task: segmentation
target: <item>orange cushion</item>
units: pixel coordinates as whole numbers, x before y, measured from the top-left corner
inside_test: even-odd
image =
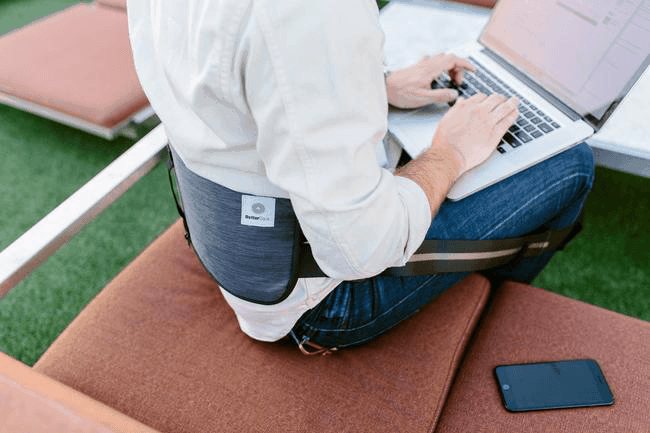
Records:
[[[489,295],[489,281],[474,274],[441,296],[413,317],[391,331],[362,347],[343,350],[331,356],[305,357],[291,342],[261,343],[246,337],[239,329],[235,316],[184,240],[182,225],[177,223],[150,246],[105,288],[64,332],[36,364],[36,369],[162,432],[238,431],[295,432],[387,431],[430,432],[436,421],[469,338]]]
[[[471,344],[444,410],[436,433],[467,432],[535,432],[574,433],[648,432],[650,426],[650,323],[631,318],[542,290],[519,284],[508,283],[496,291],[494,301]],[[587,408],[518,413],[507,412],[503,407],[493,374],[494,367],[501,364],[562,360],[573,358],[592,358],[598,361],[615,397],[615,405],[608,407]]]
[[[10,33],[0,38],[0,91],[14,97],[109,128],[115,127],[149,105],[136,76],[128,36],[127,15],[122,11],[85,3],[81,3]]]

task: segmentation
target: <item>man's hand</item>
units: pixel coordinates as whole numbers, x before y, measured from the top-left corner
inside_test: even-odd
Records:
[[[442,103],[454,101],[458,96],[458,92],[453,89],[431,89],[431,83],[443,73],[447,72],[452,79],[458,84],[462,83],[464,70],[475,71],[475,67],[468,61],[450,54],[442,54],[432,57],[425,57],[416,64],[405,69],[394,71],[388,78],[386,84],[389,104],[399,108],[415,108],[434,103]]]
[[[495,94],[489,96],[479,93],[467,99],[461,98],[456,103],[445,115],[441,120],[433,140],[432,147],[450,147],[458,157],[460,170],[458,176],[475,167],[487,159],[496,148],[501,138],[518,117],[518,108],[519,100],[515,97],[506,100],[504,96]]]
[[[428,198],[432,216],[436,214],[448,191],[459,176],[483,162],[494,151],[501,138],[518,117],[518,98],[511,98],[507,100],[503,96],[494,94],[489,97],[483,94],[477,94],[468,99],[460,98],[441,120],[433,139],[432,146],[416,159],[411,161],[399,169],[396,174],[410,179],[420,185]]]

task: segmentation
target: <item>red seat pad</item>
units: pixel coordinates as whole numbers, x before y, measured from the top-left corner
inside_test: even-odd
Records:
[[[489,296],[489,281],[475,274],[448,291],[418,313],[386,334],[361,347],[345,349],[330,356],[306,357],[290,342],[265,343],[252,340],[240,331],[235,315],[225,302],[217,286],[204,270],[184,240],[182,223],[177,222],[116,277],[80,314],[36,364],[35,369],[162,432],[344,432],[430,432],[434,427],[466,345]]]
[[[437,433],[476,432],[613,433],[650,432],[650,323],[596,307],[543,290],[515,283],[508,283],[496,290],[494,301],[471,343],[438,425]],[[560,360],[574,358],[592,358],[598,361],[615,397],[614,406],[519,413],[509,413],[503,406],[493,373],[494,366],[504,364]]]
[[[131,54],[126,13],[117,9],[99,6],[94,4],[81,3],[0,37],[0,91],[13,97],[109,128],[115,127],[149,105],[137,78]]]

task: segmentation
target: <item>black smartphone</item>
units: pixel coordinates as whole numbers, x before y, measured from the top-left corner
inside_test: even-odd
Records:
[[[546,362],[505,365],[497,366],[494,371],[506,410],[513,412],[521,412],[539,410],[613,405],[614,401],[613,395],[600,367],[594,359],[578,359]]]

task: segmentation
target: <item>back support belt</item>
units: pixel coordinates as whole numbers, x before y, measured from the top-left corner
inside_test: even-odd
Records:
[[[197,175],[186,167],[181,159],[170,147],[169,177],[178,210],[185,224],[186,238],[207,270],[223,289],[244,300],[266,305],[279,303],[290,294],[299,278],[327,277],[314,259],[311,249],[301,230],[289,199],[253,196],[236,192]],[[563,230],[547,230],[521,237],[499,240],[425,240],[405,266],[386,269],[381,275],[402,276],[427,275],[436,273],[481,271],[505,265],[532,256],[540,255],[548,251],[561,250],[582,229],[582,215],[575,224]],[[179,194],[177,198],[172,174],[175,174]]]

